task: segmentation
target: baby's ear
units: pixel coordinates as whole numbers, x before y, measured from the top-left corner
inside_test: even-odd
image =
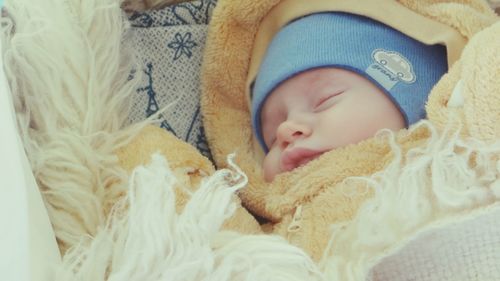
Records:
[[[466,46],[459,61],[454,64],[449,71],[432,90],[426,109],[429,120],[439,127],[444,127],[448,122],[458,121],[462,124],[463,134],[482,140],[488,141],[500,139],[500,57],[499,53],[500,47],[500,22],[496,23],[473,36]]]

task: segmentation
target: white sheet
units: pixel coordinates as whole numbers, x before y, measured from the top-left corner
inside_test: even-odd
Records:
[[[54,280],[54,270],[61,260],[51,225],[39,191],[35,181],[17,131],[15,120],[15,114],[4,71],[2,57],[0,57],[0,163],[0,280],[4,281],[47,280]],[[2,47],[0,41],[0,54]]]

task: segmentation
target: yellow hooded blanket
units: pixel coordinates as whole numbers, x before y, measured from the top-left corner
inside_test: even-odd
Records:
[[[365,201],[379,191],[374,187],[384,181],[380,172],[397,165],[400,173],[405,173],[405,165],[412,165],[417,154],[427,148],[441,135],[444,141],[459,132],[460,137],[486,141],[496,141],[500,135],[500,115],[498,54],[498,36],[462,50],[475,34],[497,22],[498,18],[484,1],[341,1],[306,1],[294,0],[272,1],[228,1],[220,0],[214,14],[208,39],[204,64],[202,105],[207,136],[218,168],[224,167],[228,153],[237,153],[237,163],[249,177],[248,187],[239,192],[243,205],[253,213],[268,220],[267,231],[283,236],[318,260],[323,256],[331,234],[331,225],[350,221]],[[426,44],[444,44],[447,49],[449,71],[435,87],[430,95],[427,107],[428,122],[394,134],[382,134],[353,145],[333,150],[306,165],[279,175],[270,183],[264,182],[261,170],[262,153],[252,135],[248,97],[249,87],[255,77],[268,44],[278,30],[292,20],[308,14],[326,11],[342,11],[366,16],[382,22]],[[426,173],[411,166],[415,174],[405,179],[394,192],[414,192],[414,185],[427,185],[432,190],[434,184],[431,179],[440,172],[427,168]],[[421,206],[418,197],[404,207],[410,212],[429,211]],[[351,177],[372,176],[371,181]],[[395,206],[399,194],[392,194]],[[452,153],[461,153],[457,147]],[[471,154],[471,166],[475,157]],[[372,178],[378,172],[378,180]],[[498,30],[498,24],[491,28]]]

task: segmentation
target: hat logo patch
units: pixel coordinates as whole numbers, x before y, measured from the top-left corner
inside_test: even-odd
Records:
[[[389,51],[382,49],[377,49],[372,52],[373,63],[367,67],[366,73],[378,82],[387,90],[392,89],[398,82],[402,82],[408,84],[414,83],[417,80],[411,64],[404,56],[397,52],[393,51]]]

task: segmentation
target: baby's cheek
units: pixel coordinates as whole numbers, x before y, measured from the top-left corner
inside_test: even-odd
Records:
[[[264,178],[267,182],[269,182],[273,180],[275,176],[281,172],[280,157],[280,152],[276,149],[272,149],[265,157],[262,165]]]

